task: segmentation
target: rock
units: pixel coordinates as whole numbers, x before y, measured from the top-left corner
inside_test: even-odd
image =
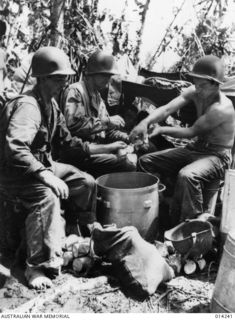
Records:
[[[200,270],[202,270],[206,267],[206,263],[205,259],[202,258],[202,259],[197,260],[197,264],[198,264]]]
[[[193,274],[196,270],[196,263],[194,261],[190,260],[186,260],[186,262],[184,266],[184,272],[188,275]]]

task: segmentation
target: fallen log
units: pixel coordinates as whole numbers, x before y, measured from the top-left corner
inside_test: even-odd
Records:
[[[8,309],[2,310],[2,313],[30,313],[37,312],[38,308],[42,307],[44,303],[50,301],[48,300],[53,301],[58,294],[62,294],[66,292],[71,291],[75,293],[80,291],[89,290],[95,289],[103,285],[108,283],[108,277],[104,276],[102,276],[92,279],[88,279],[86,283],[82,282],[81,278],[77,278],[79,279],[73,277],[66,282],[55,288],[55,287],[48,289],[44,292],[40,294],[35,298],[29,301],[14,309]]]

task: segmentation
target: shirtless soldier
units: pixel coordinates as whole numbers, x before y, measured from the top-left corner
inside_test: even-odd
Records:
[[[139,160],[139,166],[140,170],[158,175],[163,179],[176,177],[176,182],[170,210],[170,222],[172,227],[187,218],[192,219],[203,213],[203,196],[202,191],[204,184],[209,183],[215,179],[223,178],[225,171],[229,166],[231,162],[231,149],[233,145],[235,129],[235,113],[232,103],[219,89],[224,77],[224,67],[222,61],[217,57],[209,55],[198,60],[194,66],[193,70],[190,74],[193,78],[194,85],[188,88],[180,95],[165,105],[160,107],[145,119],[132,130],[130,137],[133,142],[137,138],[143,139],[147,134],[150,125],[161,121],[165,119],[171,114],[188,104],[189,101],[193,101],[197,110],[197,119],[191,127],[186,128],[178,127],[157,126],[149,137],[159,134],[163,134],[178,138],[195,138],[194,141],[183,147],[175,148],[149,154],[142,156]]]

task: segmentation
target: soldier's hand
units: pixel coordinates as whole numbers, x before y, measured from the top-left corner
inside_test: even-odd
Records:
[[[135,140],[140,140],[144,141],[148,135],[148,127],[146,122],[145,121],[141,121],[131,132],[129,138],[132,143],[134,143],[137,141]]]
[[[61,179],[55,176],[52,172],[48,170],[45,170],[38,173],[38,178],[46,185],[51,188],[56,195],[62,199],[67,199],[69,195],[69,190],[67,184]]]
[[[112,153],[117,153],[119,149],[123,149],[127,147],[127,144],[125,142],[121,141],[115,141],[117,142],[110,143],[108,146],[109,152]]]
[[[149,138],[151,138],[157,135],[161,134],[161,126],[157,124],[155,124],[152,128],[151,132],[149,134]]]
[[[125,122],[123,118],[121,116],[117,115],[113,116],[112,115],[109,119],[110,123],[109,121],[109,126],[112,128],[120,128],[125,126]]]

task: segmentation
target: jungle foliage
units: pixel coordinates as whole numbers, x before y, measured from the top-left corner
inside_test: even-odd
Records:
[[[134,40],[129,39],[129,26],[131,22],[126,17],[127,0],[120,17],[113,17],[107,9],[100,12],[99,7],[99,0],[2,0],[0,6],[0,19],[7,27],[6,35],[1,37],[1,46],[7,50],[7,63],[9,74],[13,73],[15,68],[20,65],[22,59],[26,53],[33,52],[43,45],[54,45],[62,48],[69,54],[74,68],[79,72],[83,66],[90,53],[97,48],[105,48],[108,42],[112,42],[112,50],[114,55],[128,54],[134,65],[138,65],[143,33],[151,0],[133,0],[139,17],[139,22]],[[234,28],[221,28],[221,21],[227,10],[229,0],[193,0],[194,5],[198,20],[198,24],[194,32],[189,36],[184,34],[184,26],[178,26],[173,19],[157,49],[150,57],[145,67],[152,69],[157,58],[171,47],[180,56],[180,60],[170,71],[186,71],[199,56],[211,53],[220,56],[226,55],[232,57],[234,53],[229,41]],[[104,35],[102,24],[105,20],[112,24],[108,37]],[[175,18],[184,4],[185,0],[175,10]],[[231,65],[229,72],[233,69]]]

